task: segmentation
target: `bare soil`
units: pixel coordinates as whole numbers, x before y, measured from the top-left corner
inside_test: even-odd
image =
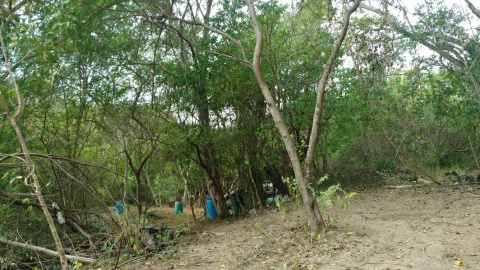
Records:
[[[184,208],[187,217],[180,224],[189,225],[189,232],[179,244],[164,252],[128,263],[121,269],[287,269],[476,269],[480,269],[480,187],[476,185],[449,187],[426,187],[395,190],[387,188],[360,192],[353,199],[347,211],[338,208],[328,210],[325,216],[330,225],[327,233],[320,239],[311,239],[308,232],[302,207],[298,207],[295,201],[281,207],[262,210],[253,215],[248,215],[210,222],[204,219],[194,222],[189,214],[191,209]],[[156,209],[170,225],[179,225],[178,218],[173,215],[173,208]],[[197,210],[197,218],[202,210]]]

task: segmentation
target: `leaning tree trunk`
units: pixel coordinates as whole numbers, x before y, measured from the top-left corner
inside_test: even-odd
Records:
[[[324,72],[320,81],[314,117],[312,124],[312,132],[310,136],[305,164],[305,168],[303,168],[294,143],[291,137],[288,129],[282,117],[279,109],[261,72],[261,56],[263,44],[262,30],[258,22],[252,0],[245,0],[248,7],[252,24],[256,37],[256,43],[253,60],[251,66],[258,84],[267,103],[267,106],[280,133],[284,143],[294,171],[296,181],[302,198],[311,232],[317,235],[323,232],[325,224],[315,197],[310,189],[311,171],[313,164],[315,149],[318,142],[322,111],[325,88],[339,50],[347,32],[349,23],[350,16],[359,6],[361,0],[356,0],[354,4],[345,13],[342,30],[339,37],[336,42],[328,61],[325,66]]]
[[[157,195],[156,195],[154,190],[151,184],[148,174],[148,172],[145,172],[145,176],[146,184],[148,187],[150,191],[155,204],[155,206],[160,206],[159,201],[158,203]]]
[[[36,167],[31,157],[22,134],[17,123],[19,117],[22,110],[22,102],[20,96],[20,92],[13,73],[8,62],[8,58],[3,39],[3,35],[0,29],[0,40],[5,63],[13,85],[17,99],[17,108],[14,115],[12,114],[3,98],[0,95],[0,102],[10,120],[11,124],[15,131],[25,157],[24,161],[28,168],[29,174],[26,178],[31,178],[35,189],[35,194],[38,200],[48,224],[56,245],[62,268],[63,269],[69,269],[68,264],[63,247],[56,229],[55,224],[51,216],[47,206],[44,200],[40,184],[36,172]]]
[[[258,84],[267,103],[268,108],[285,145],[294,171],[295,177],[302,199],[306,212],[309,226],[311,231],[317,234],[322,233],[324,226],[324,222],[322,216],[316,214],[320,212],[317,203],[310,189],[306,178],[294,143],[291,137],[288,129],[281,115],[280,111],[266,82],[261,71],[261,55],[263,44],[262,32],[255,13],[251,0],[246,0],[250,13],[251,19],[256,36],[256,45],[254,53],[254,58],[252,64],[252,69]]]

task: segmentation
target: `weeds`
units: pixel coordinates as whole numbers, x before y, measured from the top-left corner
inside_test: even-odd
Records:
[[[351,200],[356,194],[355,192],[347,192],[342,189],[339,183],[335,185],[332,185],[324,191],[319,191],[310,185],[310,188],[322,212],[325,212],[336,205],[340,205],[342,209],[347,210]],[[285,202],[289,201],[287,197],[277,196],[275,198],[275,203],[282,215],[282,223],[286,222],[284,214],[289,214],[292,210],[292,208],[287,206]],[[283,180],[287,185],[291,193],[295,197],[297,209],[299,208],[301,200],[298,187],[295,179],[285,178]],[[333,224],[329,217],[326,223],[327,227],[335,226],[339,221],[337,217],[334,217]],[[319,186],[327,180],[329,176],[327,175],[322,177],[315,183],[317,187]],[[310,235],[310,229],[306,221],[303,223],[303,230],[305,234]]]

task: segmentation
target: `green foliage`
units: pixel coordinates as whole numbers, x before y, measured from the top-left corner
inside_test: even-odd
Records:
[[[13,211],[16,210],[13,208],[11,204],[0,204],[0,213],[3,213],[0,217],[0,236],[4,237],[4,238],[8,239],[8,237],[12,232],[14,227],[14,223],[12,223],[13,217],[17,214]]]
[[[288,188],[290,189],[292,193],[291,195],[295,196],[298,199],[300,195],[300,193],[296,180],[292,178],[288,178],[288,177],[286,178],[282,178],[282,181],[287,184]]]
[[[317,193],[315,189],[311,187],[311,189],[317,201],[320,205],[323,212],[326,212],[326,210],[336,205],[340,205],[342,209],[346,210],[350,202],[350,199],[357,194],[354,192],[347,192],[340,188],[340,184],[336,184],[329,187],[327,190]],[[328,175],[324,175],[324,176],[320,178],[317,182],[318,185],[320,185],[328,179]]]
[[[22,8],[11,14],[8,9],[1,10],[2,32],[11,64],[16,64],[15,71],[24,106],[19,125],[26,138],[27,145],[35,155],[36,168],[48,203],[58,202],[64,210],[79,210],[78,221],[91,231],[108,232],[111,228],[105,210],[124,195],[125,151],[131,156],[131,164],[127,166],[127,200],[133,201],[137,186],[134,170],[141,167],[140,178],[141,202],[153,204],[152,195],[144,184],[148,175],[155,193],[164,203],[172,196],[180,196],[185,188],[179,164],[187,173],[192,197],[205,193],[205,169],[217,168],[225,187],[241,190],[247,198],[254,193],[254,185],[262,194],[261,184],[275,180],[289,188],[292,196],[300,197],[295,180],[291,178],[288,157],[275,125],[268,116],[267,105],[251,71],[232,59],[207,53],[190,42],[211,51],[242,58],[241,52],[232,43],[211,31],[206,39],[202,28],[171,20],[167,22],[160,14],[165,11],[164,1],[152,1],[103,3],[54,0],[50,1],[26,1]],[[479,126],[480,105],[474,82],[479,78],[479,38],[477,29],[464,29],[462,25],[468,18],[457,8],[449,8],[441,1],[429,1],[415,9],[414,27],[399,23],[401,40],[394,33],[396,25],[387,23],[386,17],[360,16],[354,19],[330,80],[324,102],[320,140],[315,154],[314,177],[322,180],[311,184],[323,211],[335,205],[347,207],[352,194],[343,190],[378,186],[382,182],[376,171],[391,174],[403,166],[398,150],[403,150],[412,159],[429,169],[459,167],[475,167],[480,145]],[[264,37],[262,60],[262,71],[294,141],[301,160],[305,157],[320,76],[335,39],[342,7],[331,1],[306,0],[296,7],[287,7],[276,1],[259,1],[256,5]],[[0,168],[0,190],[24,205],[12,205],[0,200],[0,233],[9,236],[19,231],[24,239],[46,243],[50,240],[42,213],[31,206],[37,201],[23,195],[32,192],[23,167]],[[209,24],[242,41],[247,59],[251,59],[255,39],[243,1],[225,0],[217,2]],[[464,60],[461,68],[441,57],[430,57],[416,51],[418,43],[425,37],[436,39],[435,46],[456,48]],[[20,162],[5,156],[21,151],[7,118],[0,110],[0,159],[16,167]],[[12,111],[17,106],[16,94],[7,79],[0,83],[0,94]],[[355,52],[365,80],[365,87],[360,84],[356,71],[342,62],[351,63],[351,51]],[[187,229],[181,216],[178,231],[166,232],[165,239],[178,236]],[[116,248],[119,240],[110,240],[104,250]],[[183,9],[177,0],[172,8],[173,13]],[[129,244],[138,247],[135,237],[129,234]],[[382,126],[395,148],[382,136]],[[276,205],[284,206],[282,197],[276,197]],[[200,121],[202,108],[209,117]],[[367,107],[366,96],[371,103],[372,116]],[[373,123],[372,114],[381,127]],[[207,161],[216,166],[204,166]]]
[[[340,188],[340,184],[333,185],[329,186],[326,190],[318,192],[318,191],[311,183],[310,188],[323,212],[327,212],[327,209],[331,208],[336,205],[340,205],[342,209],[347,210],[350,200],[357,194],[354,192],[347,192]],[[289,188],[293,191],[298,201],[299,199],[299,195],[298,186],[295,179],[290,179],[288,178],[283,180],[288,184]],[[315,184],[315,186],[320,186],[330,177],[327,175],[323,175]],[[283,206],[284,198],[280,196],[276,196],[275,200],[276,206]],[[290,209],[284,209],[287,214]]]
[[[397,172],[397,167],[396,163],[394,159],[390,157],[377,157],[374,162],[375,170],[381,172],[389,174],[393,174]]]

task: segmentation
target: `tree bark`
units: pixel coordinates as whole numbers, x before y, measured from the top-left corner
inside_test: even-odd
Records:
[[[327,63],[319,85],[319,91],[317,95],[317,101],[314,119],[312,126],[316,131],[312,131],[310,138],[307,154],[307,158],[312,160],[306,162],[305,172],[302,166],[296,148],[291,136],[265,80],[261,71],[261,56],[263,45],[263,40],[262,31],[258,22],[254,7],[251,0],[244,0],[247,4],[252,24],[256,37],[256,45],[254,51],[254,55],[251,67],[254,73],[258,84],[267,102],[267,106],[280,133],[284,143],[294,171],[295,177],[302,199],[306,212],[310,230],[316,236],[324,231],[325,224],[316,200],[310,188],[311,167],[313,163],[313,157],[315,148],[318,141],[318,131],[321,118],[321,106],[323,97],[325,93],[325,88],[329,75],[333,68],[333,64],[348,29],[350,15],[358,8],[361,0],[356,0],[354,4],[349,9],[345,15],[341,34]]]
[[[330,75],[333,70],[334,66],[334,62],[338,55],[340,49],[346,36],[348,30],[350,19],[350,15],[357,9],[360,4],[360,0],[356,0],[354,3],[347,11],[344,15],[342,29],[340,35],[336,41],[334,47],[326,64],[321,78],[318,84],[318,88],[317,97],[313,121],[312,124],[312,130],[310,136],[310,140],[308,144],[308,148],[306,157],[305,162],[305,174],[308,179],[310,179],[313,173],[311,172],[314,160],[315,150],[318,143],[319,138],[322,114],[323,108],[324,98],[326,91],[326,86]]]
[[[248,151],[248,148],[244,132],[244,126],[243,117],[241,116],[239,111],[238,110],[239,118],[240,118],[241,130],[242,138],[244,147],[245,155],[245,160],[246,158],[249,174],[250,179],[255,192],[256,198],[257,198],[259,207],[262,207],[262,201],[260,198],[260,196],[254,179],[251,166],[250,159]],[[232,201],[232,206],[233,204],[233,199]]]
[[[22,104],[20,92],[13,73],[9,66],[8,57],[4,43],[2,31],[0,29],[0,40],[5,64],[8,70],[9,76],[14,88],[17,99],[17,106],[14,116],[10,111],[7,105],[0,95],[0,102],[11,122],[11,124],[14,129],[23,152],[25,156],[25,162],[28,168],[29,174],[26,178],[32,177],[36,197],[37,196],[43,212],[48,224],[56,245],[62,268],[63,270],[69,269],[68,264],[63,247],[56,229],[55,224],[51,216],[47,206],[44,200],[41,188],[35,169],[35,165],[30,155],[22,134],[18,126],[17,122],[22,110]]]
[[[134,173],[136,181],[136,195],[137,207],[138,217],[141,218],[143,206],[142,201],[142,197],[141,199],[142,194],[141,189],[142,185],[141,184],[141,180],[140,171],[134,171]]]
[[[184,170],[184,169],[180,162],[179,165],[180,174],[183,180],[184,184],[184,194],[182,200],[182,201],[185,205],[185,206],[190,202],[190,198],[189,193],[190,193],[188,183],[188,171]]]
[[[128,180],[128,169],[129,169],[127,156],[125,154],[125,163],[123,185],[124,183],[123,201],[126,206],[129,191]],[[125,147],[126,149],[126,146]]]
[[[261,71],[261,55],[263,47],[263,40],[262,31],[258,22],[254,7],[251,0],[245,0],[249,10],[251,20],[256,37],[256,45],[254,51],[254,57],[252,63],[252,69],[258,84],[267,103],[268,108],[285,145],[288,154],[294,171],[295,177],[302,199],[306,212],[310,230],[316,234],[320,234],[324,228],[324,222],[322,216],[317,214],[318,204],[317,204],[312,192],[309,188],[308,181],[304,174],[295,145],[291,137],[287,127],[281,115],[280,111],[266,82]]]
[[[200,77],[198,85],[193,86],[196,92],[198,99],[196,106],[198,111],[200,124],[202,129],[202,134],[206,143],[202,147],[202,152],[204,159],[205,180],[209,194],[213,201],[219,217],[224,218],[228,216],[227,204],[224,196],[223,187],[220,179],[220,175],[218,163],[214,146],[210,137],[210,123],[206,76],[208,72],[207,68],[200,58],[202,54],[196,53],[194,57],[200,69]],[[213,0],[208,0],[205,14],[203,18],[203,24],[208,25],[210,20],[210,16]],[[206,41],[209,37],[209,29],[204,28],[203,31],[202,39]]]
[[[480,11],[474,6],[473,5],[469,0],[465,0],[465,1],[467,4],[469,8],[472,12],[476,16],[480,19]]]
[[[159,206],[159,203],[156,195],[150,181],[148,174],[148,172],[145,172],[146,185],[147,185],[151,193],[151,194],[156,206]]]

